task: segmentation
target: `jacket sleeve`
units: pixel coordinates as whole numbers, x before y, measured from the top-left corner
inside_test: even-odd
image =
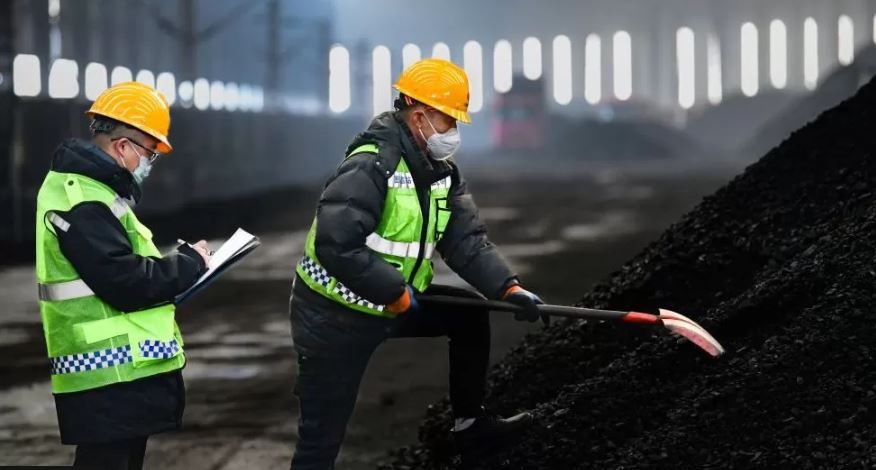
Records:
[[[124,227],[106,206],[100,203],[88,202],[76,206],[71,211],[58,213],[69,225],[66,231],[55,227],[61,251],[74,267],[81,278],[100,298],[115,308],[124,312],[131,312],[174,300],[175,296],[194,284],[207,269],[203,259],[195,250],[187,246],[180,247],[179,251],[160,258],[145,257],[135,254]]]
[[[364,153],[347,158],[341,165],[336,173],[327,183],[320,198],[316,218],[315,250],[318,260],[328,272],[356,294],[378,305],[385,305],[396,301],[402,294],[405,288],[405,279],[397,269],[366,247],[366,237],[374,232],[381,218],[387,187],[387,179],[379,169],[380,155]]]
[[[451,211],[451,216],[442,238],[436,247],[446,264],[462,278],[487,297],[497,299],[507,287],[518,282],[516,275],[510,268],[493,243],[489,241],[485,224],[480,220],[477,208],[472,196],[468,191],[465,181],[457,171],[454,175],[454,183],[448,196],[448,204]]]

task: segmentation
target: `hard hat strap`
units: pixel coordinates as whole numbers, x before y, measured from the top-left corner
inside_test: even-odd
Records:
[[[108,133],[112,131],[116,127],[116,123],[104,118],[99,117],[95,117],[89,125],[92,135],[95,135],[99,133]]]

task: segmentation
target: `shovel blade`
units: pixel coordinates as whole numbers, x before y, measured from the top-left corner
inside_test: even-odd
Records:
[[[717,357],[725,352],[724,348],[716,339],[697,323],[681,314],[669,310],[659,309],[660,317],[664,325],[673,333],[687,339],[702,349],[713,357]]]

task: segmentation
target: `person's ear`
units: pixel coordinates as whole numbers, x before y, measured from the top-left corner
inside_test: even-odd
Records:
[[[426,111],[423,109],[416,109],[412,116],[414,120],[414,127],[423,133],[423,139],[428,138],[432,131],[431,127],[427,121]]]
[[[125,168],[130,170],[127,163],[126,157],[131,155],[130,150],[126,147],[132,147],[132,143],[126,139],[120,139],[115,141],[116,147],[117,158],[121,165]]]
[[[123,158],[129,155],[129,151],[128,147],[132,144],[125,139],[120,139],[116,141],[119,154]]]
[[[415,109],[410,112],[411,123],[414,128],[420,128],[422,125],[422,114],[419,110]]]
[[[109,143],[110,153],[115,159],[119,161],[123,161],[124,156],[123,149],[123,145],[121,139],[116,140],[111,140]]]

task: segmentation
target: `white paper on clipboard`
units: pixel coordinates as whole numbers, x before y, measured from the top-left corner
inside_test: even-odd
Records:
[[[234,234],[217,250],[214,252],[208,265],[208,271],[192,286],[181,294],[177,295],[174,303],[178,305],[187,300],[205,288],[229,268],[248,254],[253,250],[260,245],[259,238],[242,229],[238,228]]]

